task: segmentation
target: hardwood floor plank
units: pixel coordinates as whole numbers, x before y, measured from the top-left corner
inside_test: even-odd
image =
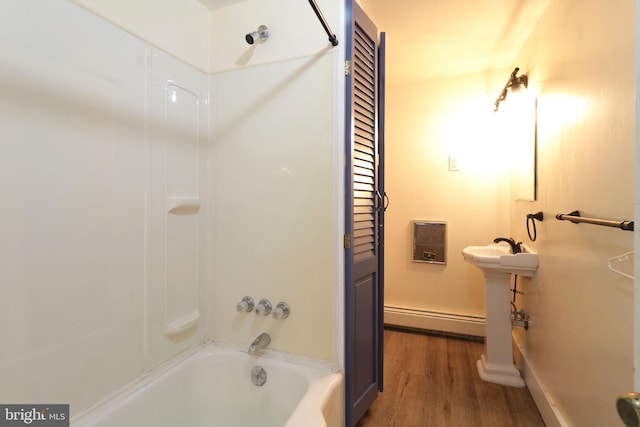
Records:
[[[385,333],[384,360],[384,390],[356,427],[443,427],[456,426],[491,427],[545,427],[543,422],[527,389],[507,387],[485,382],[480,379],[476,369],[476,362],[484,350],[484,343],[480,342],[429,334],[387,329]]]
[[[455,425],[463,425],[471,419],[477,418],[477,413],[479,408],[477,392],[472,381],[468,380],[474,376],[473,367],[467,361],[469,357],[468,354],[469,349],[468,342],[456,339],[441,338],[446,340],[447,346],[447,354],[448,370],[450,389],[447,398],[451,403],[453,413],[459,415],[453,420]]]

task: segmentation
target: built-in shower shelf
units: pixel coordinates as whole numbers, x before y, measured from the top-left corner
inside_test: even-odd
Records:
[[[198,322],[200,318],[200,314],[198,310],[197,310],[179,319],[175,320],[170,323],[166,324],[165,329],[166,335],[172,336],[177,335],[195,326]]]
[[[201,202],[199,197],[167,197],[167,212],[171,214],[178,215],[190,215],[197,214],[199,211]]]

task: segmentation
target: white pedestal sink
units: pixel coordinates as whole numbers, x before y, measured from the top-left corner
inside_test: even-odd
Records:
[[[523,253],[512,254],[510,246],[504,243],[482,246],[469,246],[463,250],[463,256],[465,260],[475,265],[483,271],[486,284],[486,355],[482,355],[477,364],[478,371],[481,378],[486,381],[514,387],[523,387],[525,383],[513,362],[511,326],[510,281],[511,273],[526,277],[533,277],[538,266],[538,256],[523,245]]]

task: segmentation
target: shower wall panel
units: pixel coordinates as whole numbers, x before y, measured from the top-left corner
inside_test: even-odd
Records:
[[[262,330],[269,332],[272,338],[271,349],[325,359],[331,358],[336,276],[342,259],[337,254],[342,251],[338,224],[342,223],[338,208],[338,190],[334,188],[339,172],[334,126],[334,106],[339,102],[330,90],[339,58],[329,53],[227,72],[212,76],[212,84],[218,102],[225,107],[214,112],[216,122],[212,128],[214,160],[212,164],[211,185],[215,191],[214,224],[211,231],[215,235],[216,251],[213,261],[216,285],[215,338],[242,346],[248,345]],[[293,314],[284,321],[235,311],[235,306],[246,294],[257,300],[268,297],[273,304],[283,300],[290,305]]]
[[[144,43],[66,1],[3,1],[0,23],[0,185],[3,202],[0,217],[0,280],[2,284],[0,345],[0,401],[8,403],[70,403],[72,412],[89,405],[138,376],[143,370],[145,219],[145,94]]]
[[[204,296],[205,273],[201,267],[206,254],[205,226],[202,178],[207,173],[202,161],[208,121],[207,77],[202,73],[68,1],[5,0],[0,19],[0,192],[3,202],[0,211],[0,282],[2,286],[0,336],[0,401],[6,403],[70,403],[72,415],[99,401],[170,357],[204,339]]]

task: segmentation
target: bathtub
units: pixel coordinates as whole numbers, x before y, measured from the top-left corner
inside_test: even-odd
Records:
[[[176,362],[146,377],[128,390],[83,413],[71,420],[72,427],[212,427],[247,427],[252,426],[275,427],[337,427],[343,425],[344,393],[343,376],[326,367],[312,366],[265,356],[250,356],[244,351],[209,344],[190,356]],[[267,374],[267,381],[262,387],[252,384],[250,372],[257,365],[262,366]]]

